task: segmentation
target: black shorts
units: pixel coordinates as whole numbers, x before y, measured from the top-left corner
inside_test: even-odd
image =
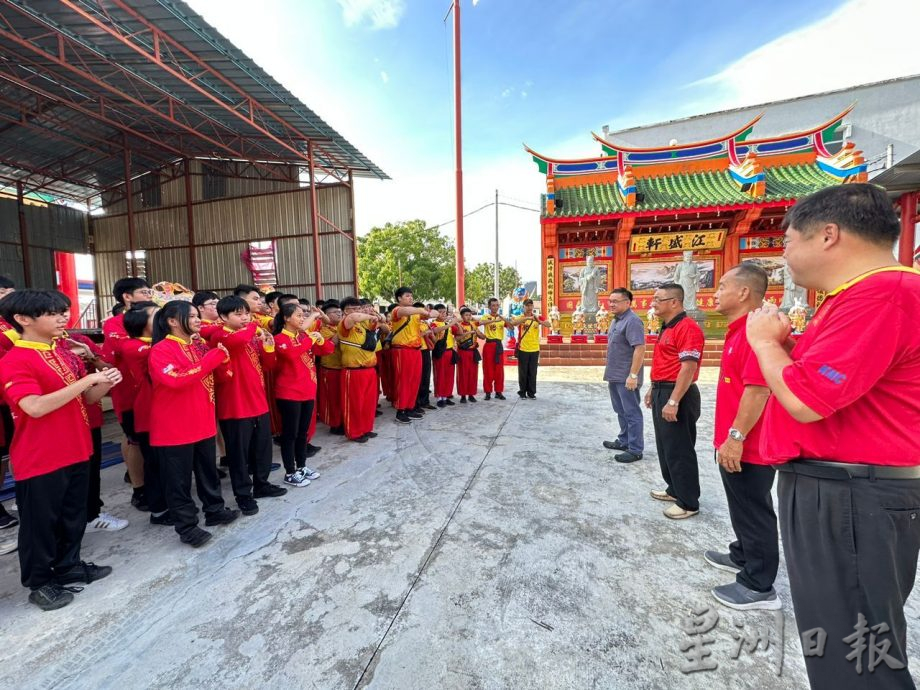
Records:
[[[120,424],[130,445],[140,445],[139,437],[135,429],[134,415],[133,410],[126,410],[122,412]]]

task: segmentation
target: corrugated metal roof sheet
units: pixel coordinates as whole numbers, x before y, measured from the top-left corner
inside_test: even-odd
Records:
[[[316,165],[337,173],[386,179],[385,173],[189,7],[179,0],[16,0],[0,7],[0,183],[24,179],[28,188],[80,200],[124,180],[122,131],[132,152],[132,177],[182,157],[248,158],[256,161],[306,164],[307,141],[313,141]]]

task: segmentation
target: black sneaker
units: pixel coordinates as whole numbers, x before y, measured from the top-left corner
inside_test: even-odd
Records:
[[[336,435],[344,435],[345,433],[343,426],[336,426],[338,427],[333,427],[329,430],[331,434]]]
[[[610,441],[605,440],[602,444],[604,448],[611,450],[616,450],[621,451],[628,450],[627,446],[623,445],[618,440]]]
[[[417,414],[424,415],[424,410],[421,406],[417,406],[410,411],[413,412]]]
[[[270,468],[270,472],[276,471],[276,470],[280,469],[281,465],[280,463],[271,463]]]
[[[519,398],[524,399],[526,398],[526,394],[522,391],[518,391],[517,396],[518,394]]]
[[[371,431],[364,434],[364,437],[369,439],[371,438],[375,438],[379,435],[375,432]]]
[[[446,401],[444,400],[441,400],[437,401],[437,406],[438,408],[442,408],[446,406]]]
[[[208,526],[212,526],[228,524],[234,521],[239,517],[240,513],[239,511],[224,507],[222,509],[206,514],[205,525]]]
[[[455,406],[456,402],[455,404],[452,399],[451,400],[450,398],[445,401],[445,405],[448,406]]]
[[[461,396],[459,403],[466,404],[467,402],[467,396]]]
[[[236,499],[241,513],[246,516],[256,515],[259,511],[258,504],[254,498],[249,496],[241,496]]]
[[[308,442],[306,450],[306,458],[312,457],[318,453],[322,448],[309,443]]]
[[[473,403],[477,402],[477,400],[474,395],[469,395],[468,398],[469,402]]]
[[[135,491],[131,499],[131,505],[140,511],[147,512],[149,511],[149,506],[147,503],[146,498],[143,491]]]
[[[256,498],[280,497],[287,493],[287,489],[277,485],[269,484],[259,488],[255,488],[253,494],[255,499]]]
[[[18,519],[7,512],[0,503],[0,529],[8,529],[14,527],[19,524]]]
[[[79,589],[77,588],[65,588],[55,583],[49,583],[38,589],[32,591],[29,596],[29,602],[37,606],[44,611],[49,611],[59,609],[70,604],[74,600],[74,596],[70,589]]]
[[[424,414],[420,412],[415,412],[417,411],[413,410],[406,413],[406,416],[411,419],[422,419],[424,416]]]
[[[65,573],[55,574],[55,582],[62,587],[74,583],[83,583],[88,584],[106,577],[112,573],[112,567],[108,566],[98,566],[94,563],[82,561]]]
[[[491,400],[492,395],[488,392],[486,392],[484,396],[484,399],[487,401]]]
[[[399,411],[396,413],[395,422],[402,424],[411,424],[411,419],[405,411]]]
[[[536,399],[536,395],[534,394],[528,393],[527,395],[528,399],[532,399],[530,400]]]
[[[362,436],[352,439],[348,439],[353,442],[358,443],[365,443],[368,441],[368,437],[363,435]]]
[[[196,526],[184,534],[180,536],[180,541],[193,547],[194,548],[199,548],[212,538],[212,533],[200,528]]]
[[[149,520],[150,524],[154,525],[167,526],[174,526],[175,522],[170,513],[167,511],[159,515],[155,515],[151,514]]]
[[[629,451],[625,451],[617,454],[614,457],[615,460],[620,463],[630,463],[635,462],[642,459],[642,456]]]
[[[506,400],[505,396],[501,393],[495,393],[495,398],[499,400]]]

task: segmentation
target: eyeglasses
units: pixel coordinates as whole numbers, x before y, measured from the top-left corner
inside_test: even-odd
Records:
[[[659,303],[667,301],[675,300],[679,299],[675,297],[662,298],[654,297],[651,300],[651,302],[655,302]]]
[[[202,306],[211,307],[216,307],[218,303],[217,301],[207,301],[203,303],[202,302]]]
[[[608,301],[611,303],[619,303],[628,302],[631,300],[625,299],[627,298],[617,299],[612,299],[612,298]]]

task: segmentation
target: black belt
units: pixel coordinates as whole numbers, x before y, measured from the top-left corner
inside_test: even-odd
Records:
[[[797,459],[784,464],[774,466],[776,470],[819,478],[843,480],[850,479],[868,479],[873,480],[880,479],[903,480],[920,479],[920,466],[898,466],[846,463],[813,459]]]

